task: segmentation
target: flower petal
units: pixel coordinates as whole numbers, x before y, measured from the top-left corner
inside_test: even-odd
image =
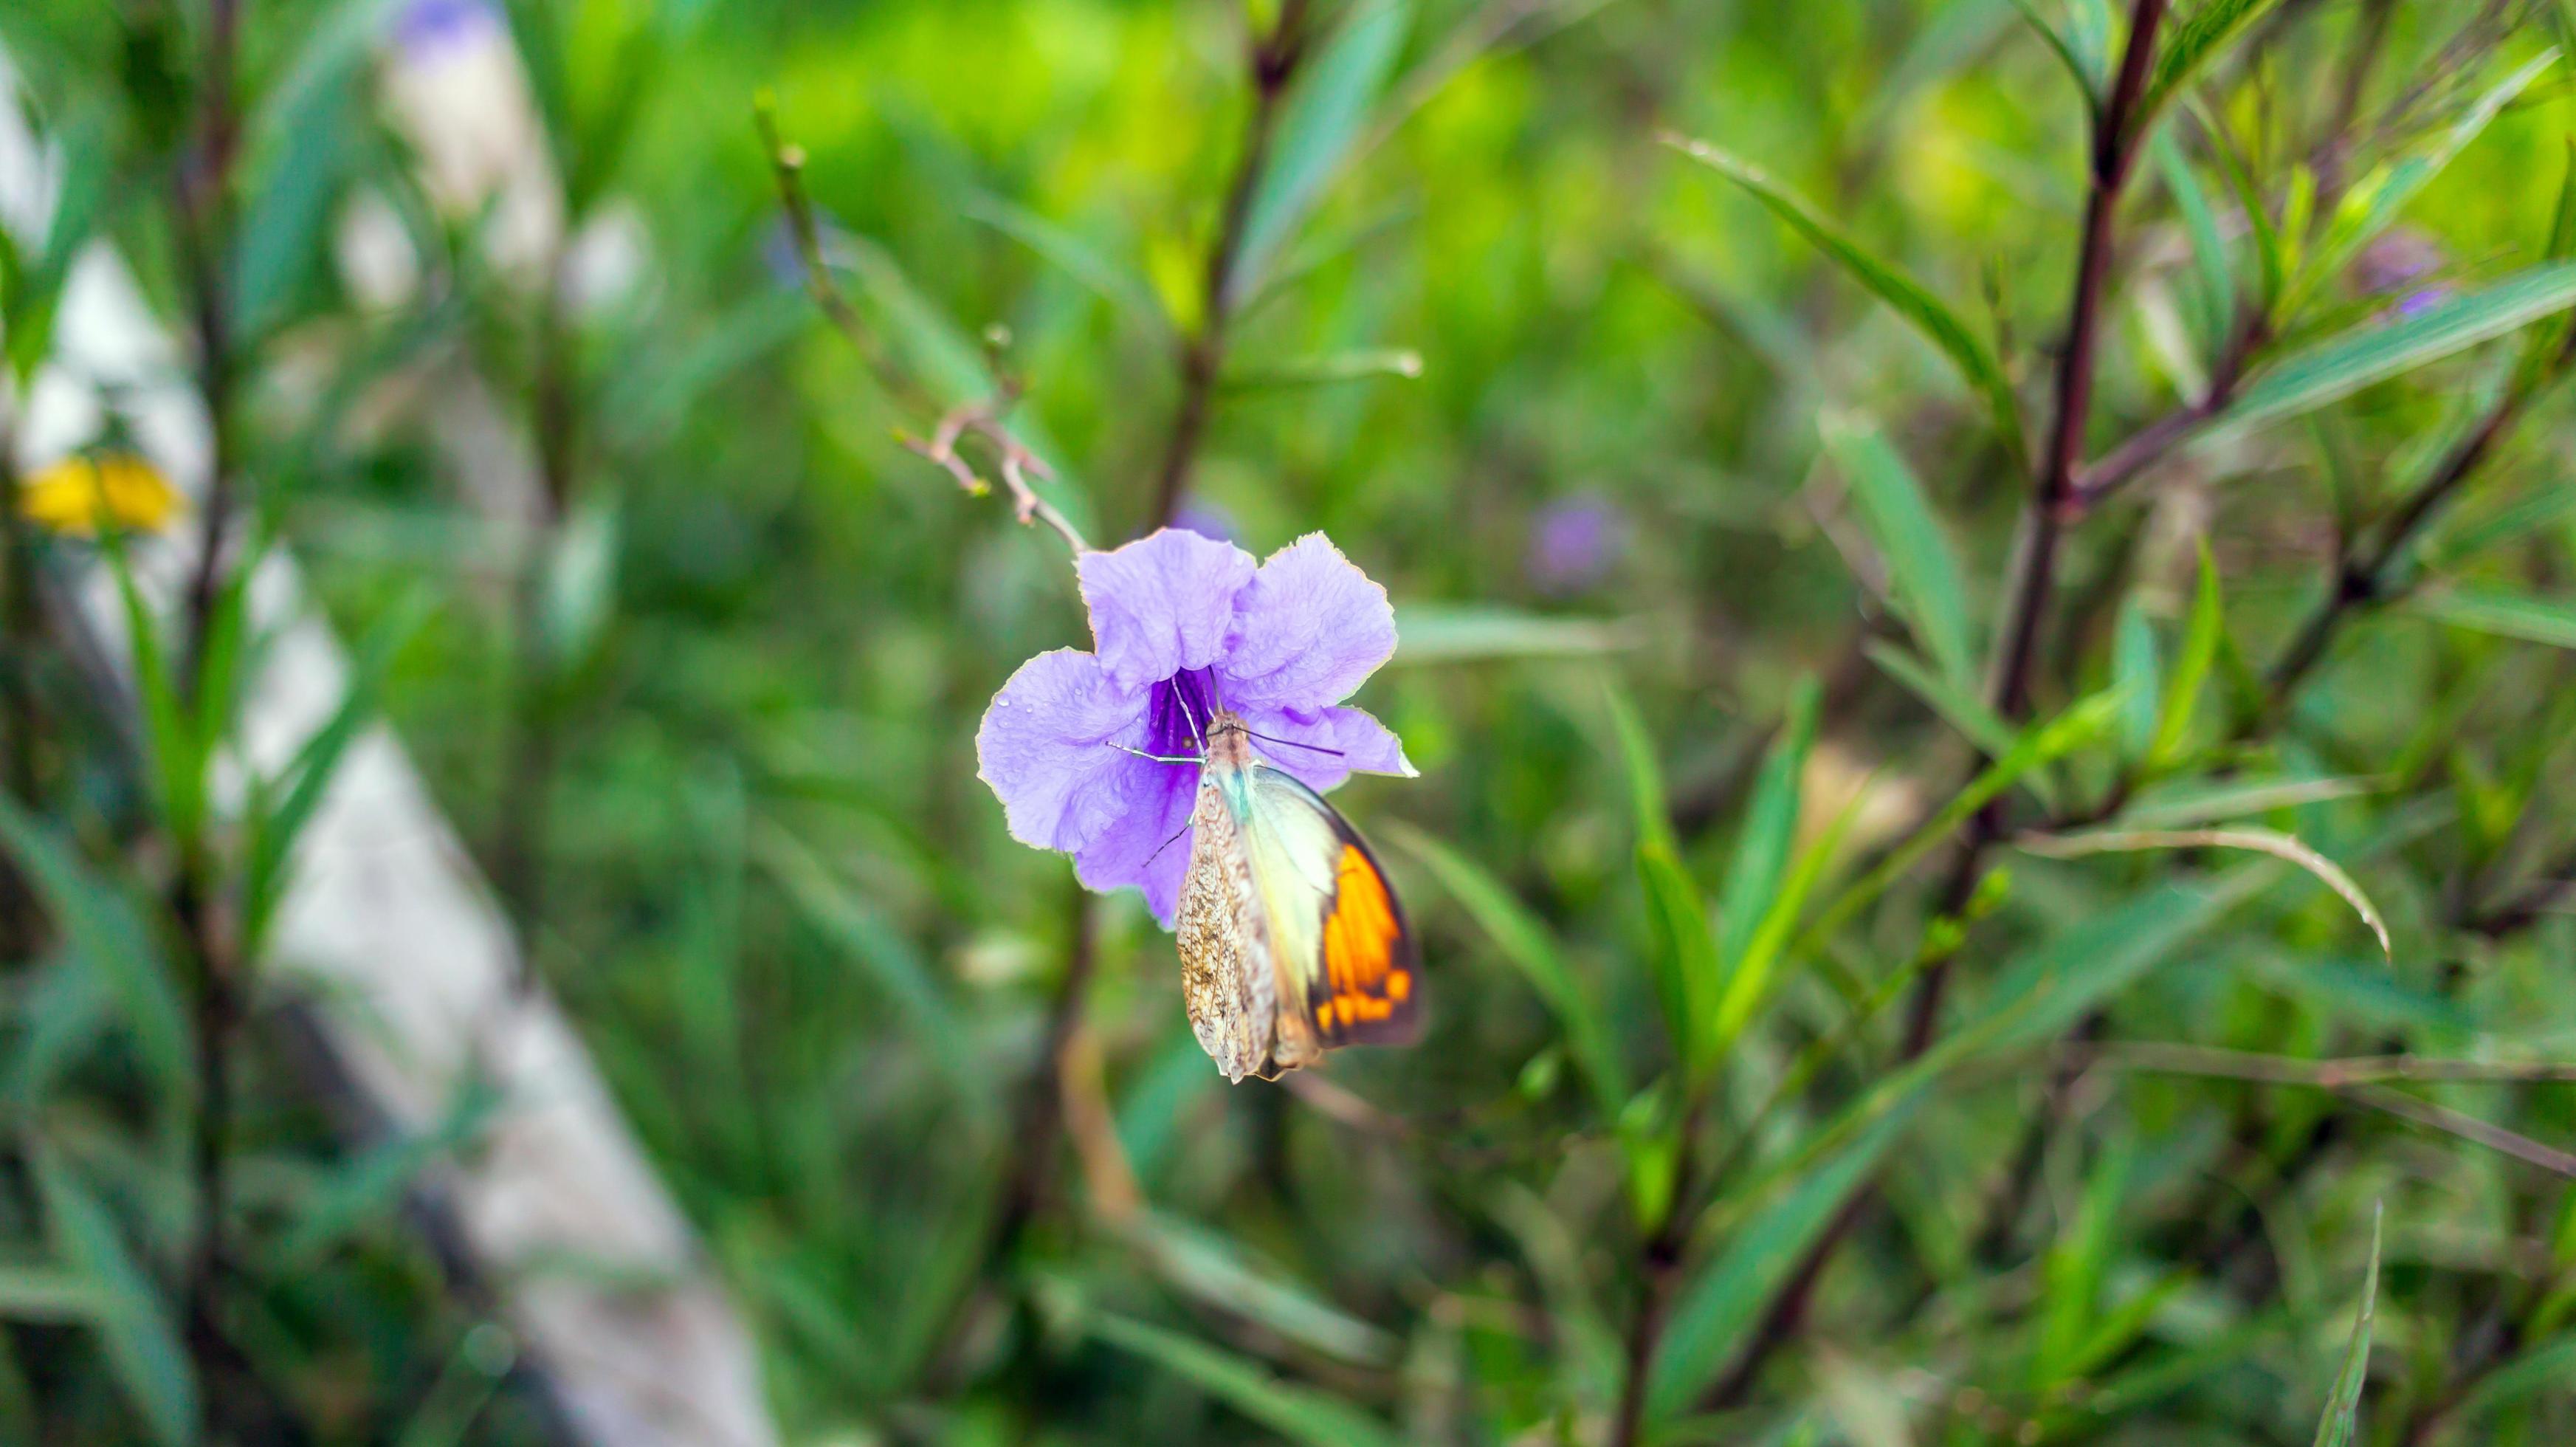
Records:
[[[1081,591],[1088,607],[1099,658],[1112,679],[1131,686],[1152,683],[1214,662],[1225,644],[1238,599],[1254,576],[1253,559],[1240,548],[1187,531],[1164,529],[1113,551],[1084,553],[1077,562]]]
[[[1394,650],[1397,636],[1387,592],[1346,559],[1321,532],[1305,536],[1263,563],[1242,597],[1224,659],[1218,665],[1227,704],[1241,712],[1293,709],[1314,712],[1348,697]]]
[[[1129,775],[1120,817],[1076,855],[1076,875],[1086,887],[1103,892],[1131,886],[1140,888],[1150,909],[1166,929],[1171,928],[1191,850],[1189,823],[1200,773],[1196,767],[1129,760],[1151,773]]]
[[[1245,716],[1250,729],[1264,737],[1255,741],[1263,759],[1321,793],[1337,786],[1355,771],[1414,777],[1417,772],[1404,755],[1400,738],[1366,712],[1355,708],[1337,707],[1316,711],[1268,710]]]
[[[1092,654],[1062,648],[1030,659],[1006,682],[985,714],[977,736],[979,774],[1002,801],[1012,837],[1039,848],[1073,851],[1091,843],[1115,823],[1146,775],[1174,767],[1152,764],[1111,746],[1140,747],[1143,741],[1146,689],[1120,684]]]

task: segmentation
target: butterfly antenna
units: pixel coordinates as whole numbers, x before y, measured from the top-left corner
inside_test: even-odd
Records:
[[[1193,739],[1198,745],[1203,757],[1208,748],[1206,736],[1189,705],[1186,695],[1175,678],[1172,697],[1184,716],[1184,720],[1191,732]]]
[[[1338,757],[1345,757],[1344,751],[1294,740],[1279,738],[1246,730],[1249,737],[1273,744],[1295,747]]]
[[[1192,824],[1185,824],[1181,829],[1168,838],[1150,855],[1145,863],[1150,866],[1159,855],[1173,843],[1190,833]]]

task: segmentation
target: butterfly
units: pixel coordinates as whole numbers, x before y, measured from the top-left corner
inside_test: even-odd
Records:
[[[1211,712],[1200,758],[1201,774],[1191,820],[1193,840],[1175,921],[1185,1000],[1196,1038],[1231,1082],[1252,1074],[1265,1079],[1321,1061],[1326,1050],[1352,1044],[1411,1044],[1420,1032],[1419,952],[1400,905],[1376,858],[1347,820],[1310,787],[1260,757],[1243,718],[1219,707]]]

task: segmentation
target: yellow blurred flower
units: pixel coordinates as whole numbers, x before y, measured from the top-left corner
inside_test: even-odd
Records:
[[[63,534],[93,536],[102,513],[124,528],[159,532],[184,508],[183,498],[159,470],[143,458],[125,452],[96,457],[72,456],[45,467],[23,482],[18,501],[21,514],[39,525]]]

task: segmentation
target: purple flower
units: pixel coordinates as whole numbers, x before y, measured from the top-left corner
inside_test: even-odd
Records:
[[[1531,524],[1526,571],[1532,583],[1543,593],[1560,596],[1578,593],[1597,583],[1624,554],[1628,540],[1628,518],[1613,502],[1597,495],[1586,494],[1553,502],[1542,508]]]
[[[489,0],[415,0],[401,11],[395,23],[395,42],[405,54],[417,57],[436,53],[488,33],[497,33],[500,17]]]
[[[1389,598],[1321,534],[1309,534],[1257,566],[1241,548],[1185,531],[1166,529],[1114,551],[1085,553],[1076,564],[1096,651],[1056,650],[1031,659],[1000,689],[978,732],[980,775],[1002,800],[1012,837],[1037,847],[1073,853],[1080,881],[1098,891],[1137,885],[1158,919],[1170,925],[1189,852],[1188,827],[1199,771],[1195,766],[1148,761],[1122,749],[1170,757],[1196,756],[1199,736],[1214,709],[1232,709],[1262,736],[1264,758],[1319,791],[1335,787],[1354,770],[1412,775],[1398,739],[1364,711],[1336,706],[1393,653],[1396,635]]]

